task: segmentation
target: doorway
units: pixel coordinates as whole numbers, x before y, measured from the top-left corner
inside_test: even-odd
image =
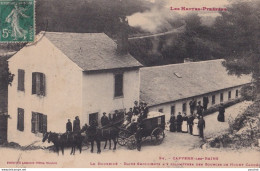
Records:
[[[89,115],[89,125],[94,121],[98,126],[98,113],[92,113],[90,114]]]

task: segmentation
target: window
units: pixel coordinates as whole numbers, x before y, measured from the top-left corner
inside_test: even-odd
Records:
[[[32,116],[31,123],[32,124],[31,131],[33,133],[43,133],[47,132],[47,115],[41,114],[42,113],[32,112]]]
[[[239,91],[237,89],[236,91],[236,97],[238,97],[238,95]]]
[[[115,74],[115,84],[114,97],[118,97],[123,96],[123,74]]]
[[[163,109],[160,109],[157,111],[163,113]]]
[[[17,119],[17,130],[22,131],[24,131],[24,109],[20,108],[18,108]]]
[[[216,104],[215,103],[215,95],[212,95],[212,105]]]
[[[182,108],[182,112],[185,113],[186,113],[186,109],[187,107],[186,103],[183,103]]]
[[[33,72],[32,75],[32,94],[35,94],[45,96],[45,86],[46,88],[45,81],[45,75],[42,73],[37,72]]]
[[[220,102],[223,102],[223,93],[221,93],[220,96]]]
[[[20,91],[24,91],[24,83],[25,71],[21,69],[18,69],[18,85],[17,89]]]
[[[228,99],[231,99],[231,91],[229,91],[228,94]]]
[[[175,115],[175,106],[171,106],[171,114]]]

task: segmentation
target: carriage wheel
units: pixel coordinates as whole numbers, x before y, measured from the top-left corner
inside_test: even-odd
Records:
[[[127,138],[129,137],[128,133],[123,131],[120,131],[119,134],[119,136],[117,140],[118,144],[122,146],[125,146],[127,142]]]
[[[137,144],[136,140],[135,135],[131,135],[128,139],[127,137],[127,145],[128,149],[132,150],[137,148]]]
[[[159,127],[155,129],[152,131],[151,137],[154,144],[154,145],[158,145],[161,144],[165,136],[164,131],[162,128]]]

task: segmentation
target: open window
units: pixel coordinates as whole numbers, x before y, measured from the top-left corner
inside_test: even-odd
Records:
[[[229,91],[228,94],[228,98],[230,101],[231,97],[231,91]]]
[[[43,133],[47,132],[47,115],[41,114],[43,113],[32,112],[31,127],[31,132],[36,134],[37,133]]]
[[[114,86],[115,84],[114,88],[115,86],[114,91],[114,97],[122,97],[123,95],[123,73],[117,73],[119,74],[115,74],[114,77],[115,82]]]
[[[220,96],[220,102],[223,102],[224,98],[223,93],[221,93]]]

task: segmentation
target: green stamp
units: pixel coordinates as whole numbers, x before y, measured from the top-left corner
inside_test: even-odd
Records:
[[[0,0],[0,32],[1,30],[0,39],[0,43],[8,43],[15,42],[13,43],[26,42],[32,42],[34,41],[35,33],[35,4],[34,0]]]

